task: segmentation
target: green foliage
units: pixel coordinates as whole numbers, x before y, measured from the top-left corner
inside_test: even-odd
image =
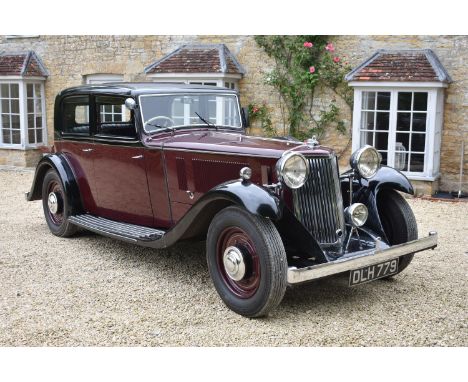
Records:
[[[276,88],[287,111],[287,121],[289,125],[289,134],[302,140],[314,134],[320,136],[329,126],[333,126],[341,132],[345,132],[344,121],[339,119],[339,110],[335,98],[327,108],[314,113],[313,106],[314,92],[317,86],[329,88],[334,92],[336,96],[342,98],[348,105],[352,106],[352,92],[344,79],[345,74],[351,69],[344,57],[340,57],[335,53],[335,49],[326,36],[256,36],[255,41],[275,61],[275,67],[266,77],[266,83]]]
[[[260,121],[261,128],[264,130],[266,136],[271,137],[275,135],[275,131],[273,127],[267,106],[264,104],[260,106],[252,105],[254,104],[248,104],[249,119],[253,122],[257,120]]]

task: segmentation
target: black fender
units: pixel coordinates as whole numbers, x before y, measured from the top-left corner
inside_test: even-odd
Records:
[[[227,206],[236,205],[244,208],[252,214],[270,219],[274,221],[281,219],[282,215],[283,205],[278,197],[274,195],[267,190],[249,181],[244,181],[236,180],[223,183],[215,187],[203,195],[187,212],[172,229],[167,232],[163,238],[165,247],[169,246],[180,240],[196,238],[204,238],[208,229],[210,223],[216,213]]]
[[[364,204],[368,207],[369,215],[366,225],[383,238],[387,240],[385,233],[382,226],[378,212],[377,203],[377,199],[378,195],[381,191],[389,189],[399,191],[407,194],[414,195],[414,190],[412,184],[404,174],[394,168],[386,166],[382,166],[373,177],[369,179],[361,178],[354,179],[353,184],[353,202],[359,202]],[[345,205],[349,205],[347,198],[349,198],[349,178],[345,177],[353,170],[349,170],[341,176],[341,184]]]
[[[57,172],[61,180],[68,203],[68,214],[72,215],[83,211],[82,203],[78,185],[71,167],[63,153],[55,153],[53,154],[48,154],[41,159],[37,165],[31,189],[26,195],[26,199],[29,201],[38,200],[42,199],[42,188],[44,177],[48,170],[53,169]]]

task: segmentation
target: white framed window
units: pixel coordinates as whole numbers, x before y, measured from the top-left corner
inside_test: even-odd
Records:
[[[353,151],[367,144],[374,146],[382,154],[382,163],[400,170],[411,179],[418,180],[435,180],[439,174],[440,150],[444,94],[443,87],[419,87],[414,83],[391,83],[386,86],[367,86],[360,84],[354,89],[353,138]]]
[[[4,148],[19,149],[33,148],[47,144],[47,134],[45,110],[45,101],[44,80],[28,80],[21,78],[8,79],[0,77],[0,147]]]
[[[239,88],[239,80],[243,77],[239,74],[210,73],[154,73],[146,75],[151,81],[161,83],[179,83],[197,85],[204,85],[222,87],[234,90]]]

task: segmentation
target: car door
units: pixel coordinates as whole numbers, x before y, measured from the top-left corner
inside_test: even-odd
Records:
[[[89,117],[93,113],[90,109],[90,97],[87,95],[75,95],[66,97],[59,106],[60,113],[55,122],[57,135],[54,144],[57,151],[65,155],[71,166],[78,182],[85,210],[92,214],[96,213],[97,192],[95,186],[93,158],[94,145],[92,134],[93,127]]]
[[[145,150],[138,138],[136,130],[133,112],[124,107],[125,97],[99,95],[95,97],[96,131],[94,137],[95,142],[93,155],[95,182],[97,193],[97,200],[99,215],[115,220],[136,224],[149,226],[153,225],[153,214],[148,186],[145,163]]]

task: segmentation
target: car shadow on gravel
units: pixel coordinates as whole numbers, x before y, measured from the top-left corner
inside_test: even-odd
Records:
[[[149,276],[153,274],[161,278],[168,279],[180,285],[185,283],[189,285],[199,284],[199,293],[215,293],[209,274],[206,262],[204,241],[192,242],[180,242],[166,249],[159,249],[147,248],[103,237],[88,231],[80,231],[74,238],[86,239],[92,247],[100,247],[96,255],[107,261],[118,262],[124,266],[143,267]],[[376,282],[355,287],[348,287],[348,274],[346,273],[308,283],[288,287],[282,302],[268,317],[260,319],[266,321],[281,321],[299,313],[325,313],[329,313],[335,309],[341,312],[348,307],[352,309],[365,303],[369,305],[381,293],[381,289],[388,286],[396,280],[377,280]]]

